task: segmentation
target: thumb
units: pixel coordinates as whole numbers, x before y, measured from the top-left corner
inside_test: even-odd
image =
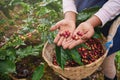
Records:
[[[53,31],[59,28],[60,28],[61,24],[59,21],[58,23],[57,23],[49,29],[51,30],[49,31]]]
[[[55,25],[51,27],[50,30],[51,31],[53,31],[59,28],[59,26],[57,25]]]
[[[80,38],[83,40],[87,40],[91,38],[94,34],[94,32],[89,31]]]

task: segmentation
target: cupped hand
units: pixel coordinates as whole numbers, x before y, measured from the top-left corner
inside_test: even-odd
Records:
[[[75,21],[64,19],[58,22],[53,26],[50,28],[51,31],[58,30],[58,34],[56,36],[54,40],[54,44],[55,43],[59,46],[60,46],[68,40],[69,40],[72,35],[72,34],[75,29]]]
[[[94,27],[90,24],[86,22],[84,22],[80,24],[75,30],[71,38],[72,39],[63,44],[62,45],[64,49],[69,48],[70,49],[82,43],[83,43],[94,35]]]

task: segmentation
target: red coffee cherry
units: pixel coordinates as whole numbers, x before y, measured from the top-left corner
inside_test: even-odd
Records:
[[[66,38],[68,38],[70,36],[70,32],[68,31],[65,31],[59,35],[62,36]]]
[[[72,38],[74,40],[76,40],[80,39],[79,36],[73,35]]]
[[[77,33],[77,35],[82,36],[83,36],[83,32],[82,34],[79,30]]]

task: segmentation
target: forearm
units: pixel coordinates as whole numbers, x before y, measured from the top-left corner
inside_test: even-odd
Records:
[[[103,6],[95,15],[101,20],[102,24],[102,26],[107,22],[111,20],[119,14],[120,14],[120,0],[108,0]]]
[[[68,0],[70,1],[66,0],[62,0],[63,6],[64,19],[66,19],[76,22],[76,16],[77,12],[74,0]]]
[[[94,15],[89,19],[85,22],[87,22],[93,26],[94,27],[98,26],[102,26],[107,22],[112,19],[117,15],[120,14],[120,1],[118,0],[109,0],[109,1],[105,3],[103,7]]]

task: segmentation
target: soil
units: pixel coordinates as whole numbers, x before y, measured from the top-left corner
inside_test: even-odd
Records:
[[[39,56],[29,56],[25,58],[24,58],[20,61],[16,63],[16,73],[13,73],[12,75],[14,79],[24,79],[24,78],[28,80],[31,80],[32,75],[36,67],[40,65],[41,62],[43,62],[42,58]],[[45,65],[45,70],[44,75],[41,80],[62,80],[59,76],[54,73],[51,68],[48,67],[46,63]]]

